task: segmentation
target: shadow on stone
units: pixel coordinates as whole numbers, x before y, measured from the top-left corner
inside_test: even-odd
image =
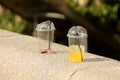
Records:
[[[111,59],[105,58],[87,58],[87,60],[86,58],[84,62],[92,62],[105,61],[111,61]]]

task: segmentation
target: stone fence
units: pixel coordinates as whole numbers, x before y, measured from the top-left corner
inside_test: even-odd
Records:
[[[120,80],[120,62],[115,60],[100,56],[89,53],[85,53],[85,60],[84,62],[76,63],[70,62],[68,58],[69,58],[68,48],[69,47],[54,43],[53,44],[54,54],[40,54],[38,50],[40,46],[42,46],[47,43],[43,40],[38,40],[37,38],[25,35],[23,35],[7,31],[3,30],[0,29],[0,80]]]

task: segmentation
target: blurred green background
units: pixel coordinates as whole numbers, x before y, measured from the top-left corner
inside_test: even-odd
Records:
[[[22,34],[31,35],[32,35],[33,29],[32,23],[31,23],[24,19],[19,15],[13,12],[8,9],[7,9],[0,5],[0,28],[3,29],[18,33]]]

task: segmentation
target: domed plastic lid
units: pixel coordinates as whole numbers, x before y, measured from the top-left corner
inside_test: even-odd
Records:
[[[68,32],[67,36],[73,38],[74,38],[87,37],[87,33],[86,29],[81,26],[74,26],[71,28],[70,29]]]
[[[47,21],[43,22],[39,24],[37,24],[36,29],[36,31],[46,31],[55,30],[55,27],[52,21]]]

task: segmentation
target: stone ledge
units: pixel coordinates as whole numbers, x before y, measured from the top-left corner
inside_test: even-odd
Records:
[[[16,36],[20,35],[20,34],[12,32],[9,32],[5,30],[0,29],[0,37],[5,37]]]
[[[120,62],[112,59],[107,58],[89,53],[86,53],[85,56],[85,61],[81,63],[75,63],[69,62],[68,56],[69,58],[68,49],[68,48],[69,47],[54,43],[53,46],[54,44],[53,48],[56,53],[57,54],[39,54],[39,50],[38,52],[39,47],[47,43],[43,40],[39,40],[36,38],[30,36],[22,35],[14,33],[8,31],[0,30],[0,35],[3,36],[7,36],[5,37],[0,37],[0,80],[119,80],[120,72]],[[14,35],[16,36],[6,37],[9,35]]]

